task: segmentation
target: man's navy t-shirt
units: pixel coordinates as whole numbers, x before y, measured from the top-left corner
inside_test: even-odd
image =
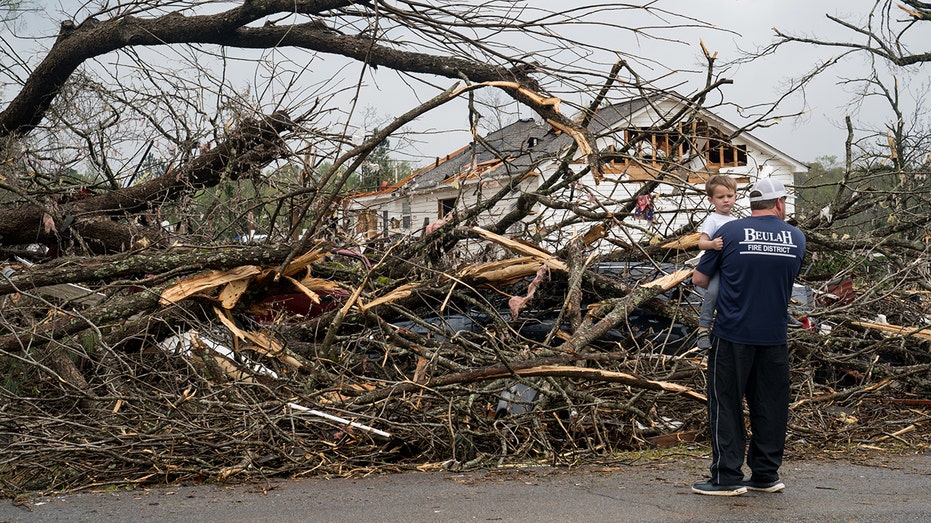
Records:
[[[718,272],[720,285],[716,315],[712,331],[715,336],[736,343],[751,345],[779,345],[787,342],[787,308],[795,278],[799,273],[806,246],[805,237],[800,230],[786,223],[780,217],[767,215],[740,219],[722,225],[714,236],[724,238],[723,250],[707,250],[695,270],[710,277]]]

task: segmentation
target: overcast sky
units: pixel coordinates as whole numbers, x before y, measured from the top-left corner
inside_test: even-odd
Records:
[[[672,69],[690,71],[668,77],[665,82],[685,94],[700,85],[703,61],[699,41],[703,41],[709,50],[718,53],[718,61],[723,63],[738,58],[741,52],[753,50],[772,42],[774,25],[784,31],[830,39],[845,39],[851,36],[825,17],[826,12],[854,22],[860,21],[875,4],[875,0],[658,0],[652,6],[693,17],[713,24],[722,30],[691,28],[656,33],[680,41],[675,45],[602,28],[580,26],[578,36],[627,53],[666,64]],[[842,123],[852,96],[851,88],[839,85],[839,79],[863,77],[869,65],[864,58],[849,59],[813,84],[806,92],[809,109],[803,118],[785,119],[775,126],[753,132],[756,136],[800,161],[809,162],[823,155],[842,155],[846,133]],[[726,75],[734,83],[723,87],[722,93],[727,100],[744,107],[774,100],[789,80],[806,72],[819,60],[837,51],[819,51],[810,47],[796,46],[784,49],[775,55],[729,70]],[[420,161],[452,152],[470,141],[464,103],[453,103],[415,122],[409,129],[426,133],[405,151]],[[367,85],[358,106],[386,117],[400,115],[436,93],[412,89],[390,71],[380,70],[365,76]],[[77,0],[60,0],[58,9],[49,9],[44,22],[30,21],[23,34],[45,31],[46,35],[54,35],[63,13],[75,13],[83,3]],[[663,20],[629,12],[604,14],[605,21],[634,27],[644,24],[662,25]],[[855,123],[864,127],[881,125],[887,112],[866,108],[853,113]],[[575,0],[538,0],[525,4],[550,9],[595,3]],[[903,85],[919,93],[928,89],[926,72],[922,75],[902,75]],[[359,79],[359,64],[340,70],[349,82]],[[802,109],[802,99],[795,98],[780,112],[789,113]],[[606,64],[612,63],[617,55],[601,53],[592,57]],[[573,103],[586,103],[594,93],[582,93]],[[925,50],[931,47],[931,32],[925,30],[926,42],[919,42]],[[738,125],[744,124],[736,114],[724,114],[726,118]],[[321,81],[310,74],[306,78],[307,83]],[[73,17],[79,22],[87,16],[84,12]],[[438,80],[437,84],[447,86],[453,83],[448,80]],[[683,21],[672,17],[665,17],[670,24]],[[529,110],[522,109],[522,116],[533,116]],[[24,40],[16,45],[25,47],[29,42]],[[252,75],[247,73],[243,77],[251,81]],[[51,45],[51,39],[46,39],[44,45]],[[322,70],[313,74],[329,74]]]

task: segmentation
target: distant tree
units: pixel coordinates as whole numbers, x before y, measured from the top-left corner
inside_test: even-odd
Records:
[[[347,183],[345,189],[374,190],[382,186],[391,184],[409,175],[413,170],[409,162],[404,160],[398,160],[392,157],[392,147],[390,139],[385,139],[377,144],[372,150],[366,162],[361,166],[360,181],[356,188]],[[378,130],[376,127],[373,134],[377,134]]]
[[[810,163],[808,172],[796,179],[796,211],[799,216],[816,215],[823,209],[831,203],[836,192],[838,184],[843,176],[844,166],[839,164],[836,156],[823,156]]]

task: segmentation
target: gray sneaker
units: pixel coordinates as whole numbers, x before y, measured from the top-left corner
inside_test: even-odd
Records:
[[[703,495],[724,496],[734,496],[741,495],[747,492],[748,488],[743,485],[721,485],[708,481],[705,481],[692,484],[692,492]]]
[[[751,480],[744,480],[743,485],[749,490],[760,492],[772,493],[779,492],[785,489],[785,484],[779,479],[769,482],[761,482],[755,481]]]

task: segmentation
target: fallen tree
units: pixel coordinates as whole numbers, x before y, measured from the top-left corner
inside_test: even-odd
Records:
[[[395,42],[371,37],[373,19],[409,29],[425,42],[443,41],[457,24],[487,25],[468,11],[421,10],[419,3],[335,2],[249,2],[218,14],[162,13],[150,3],[79,24],[65,24],[52,49],[0,115],[0,135],[5,136],[0,227],[4,271],[0,283],[0,359],[5,379],[0,417],[0,484],[4,495],[189,481],[230,481],[432,467],[458,468],[513,463],[571,464],[612,458],[616,452],[702,438],[705,428],[703,355],[691,346],[697,308],[686,262],[696,254],[693,225],[659,240],[629,221],[640,201],[666,183],[682,194],[695,190],[690,171],[669,161],[631,196],[610,204],[563,199],[559,195],[589,173],[604,184],[603,168],[616,161],[643,162],[628,150],[599,150],[590,123],[625,71],[637,95],[657,93],[622,60],[581,91],[599,93],[570,118],[542,80],[566,77],[554,64],[529,63],[522,54],[504,55],[488,41],[457,35],[446,55],[409,50]],[[796,313],[807,325],[791,332],[793,405],[789,440],[793,450],[898,444],[915,450],[927,447],[930,384],[927,187],[905,170],[878,170],[851,155],[838,180],[797,180],[799,198],[826,186],[835,189],[827,200],[797,207],[796,223],[808,234],[811,256],[799,281],[813,296]],[[457,83],[358,142],[315,123],[322,109],[302,96],[287,110],[259,110],[237,96],[200,122],[173,115],[171,127],[158,117],[165,109],[128,89],[102,99],[140,117],[155,136],[177,147],[168,165],[129,163],[113,170],[103,154],[111,120],[88,126],[58,107],[84,61],[121,48],[159,46],[173,41],[241,48],[287,46],[346,57],[370,67],[431,74]],[[492,87],[530,108],[570,144],[553,160],[558,168],[533,192],[519,192],[518,180],[535,175],[536,162],[515,169],[495,194],[415,237],[381,238],[360,246],[333,221],[348,185],[380,143],[427,110]],[[567,211],[563,229],[585,228],[554,253],[508,232],[515,224],[532,223],[536,209]],[[55,150],[57,133],[71,129],[105,183],[63,172],[77,161],[37,169]],[[663,133],[684,125],[726,79],[714,79],[714,54],[706,52],[709,83],[687,98],[687,109],[660,123]],[[267,205],[270,241],[255,246],[229,232],[248,227]],[[457,258],[457,247],[468,240],[500,254],[495,260]],[[598,264],[609,261],[646,268],[644,277],[605,275]],[[476,218],[510,196],[515,205],[486,227],[475,227]],[[588,250],[619,228],[630,237],[599,257]],[[554,30],[550,22],[521,22],[504,17],[500,30]],[[186,95],[169,96],[181,81],[162,88],[167,101],[186,107]],[[461,58],[463,47],[495,60]],[[894,199],[895,213],[871,215]],[[302,21],[285,26],[275,17],[295,15]],[[554,38],[554,45],[572,49],[573,41]],[[510,13],[511,2],[488,2]],[[275,168],[296,161],[296,172]],[[470,125],[478,119],[473,99]],[[505,150],[494,161],[512,159]]]
[[[533,299],[535,307],[512,317],[504,298],[520,294],[544,263],[559,265],[559,259],[524,257],[504,272],[500,265],[478,266],[409,285],[371,275],[363,266],[342,265],[324,249],[299,258],[277,283],[273,275],[288,249],[268,250],[244,246],[217,252],[209,264],[167,263],[195,256],[194,252],[152,254],[133,271],[114,262],[110,275],[87,269],[85,282],[120,281],[125,285],[97,307],[56,306],[69,315],[46,326],[38,316],[27,322],[25,303],[39,292],[6,294],[5,300],[18,300],[19,324],[3,336],[3,353],[19,369],[12,378],[40,387],[29,399],[8,394],[0,434],[9,441],[3,485],[7,494],[185,480],[243,481],[258,475],[345,474],[356,468],[465,467],[514,461],[566,464],[595,459],[664,440],[688,441],[700,438],[705,424],[703,356],[668,330],[644,330],[634,317],[646,307],[666,312],[678,306],[659,295],[682,289],[687,270],[656,283],[619,284],[626,294],[593,304],[602,275],[579,279],[587,312],[575,330],[558,319],[569,284],[568,272],[552,271]],[[819,325],[791,332],[794,406],[789,445],[800,450],[811,446],[903,444],[923,446],[930,364],[923,329],[894,330],[851,320],[870,309],[898,320],[927,317],[927,299],[869,303],[868,290],[858,285],[851,302],[821,305],[807,317]],[[329,279],[357,297],[332,334],[338,304],[310,319],[279,309],[271,323],[254,323],[269,295],[311,294],[314,279]],[[63,268],[38,269],[35,280],[50,284]],[[69,373],[50,363],[53,352],[75,363]],[[29,273],[14,275],[20,290]],[[31,304],[32,310],[49,310],[46,302]],[[527,328],[544,324],[545,333]],[[158,266],[162,274],[143,275]],[[335,340],[324,348],[328,332]],[[97,444],[84,443],[92,433]]]

